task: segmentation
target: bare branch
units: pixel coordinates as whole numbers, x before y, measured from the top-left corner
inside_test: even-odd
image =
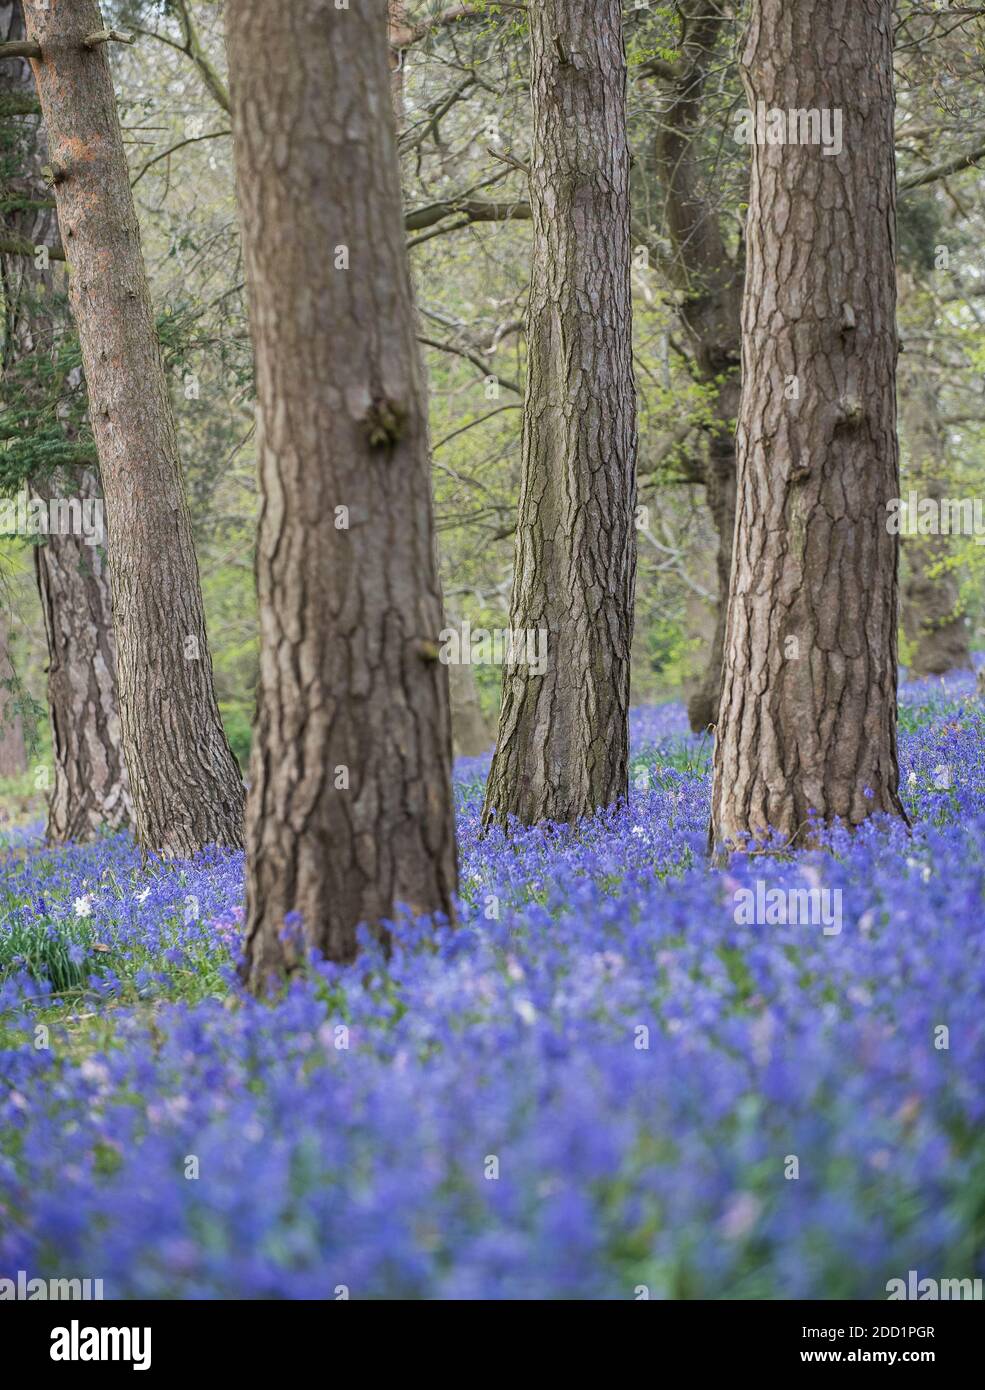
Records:
[[[29,41],[12,41],[0,44],[0,59],[15,58],[21,58],[41,60],[41,49],[37,43]]]
[[[418,335],[418,342],[435,349],[458,356],[468,361],[482,372],[484,376],[495,376],[499,385],[519,395],[523,394],[522,389],[517,383],[499,376],[493,371],[492,364],[482,359],[478,354],[457,345],[430,338],[422,335]]]
[[[470,199],[461,199],[438,202],[409,212],[405,217],[405,229],[409,231],[421,230],[434,226],[445,218],[457,216],[465,220],[455,225],[466,225],[470,223],[509,220],[528,220],[531,216],[530,204],[526,201],[494,202]]]
[[[656,56],[645,61],[631,70],[630,76],[635,79],[643,79],[654,77],[661,81],[672,84],[676,84],[681,80],[682,70],[675,65]]]
[[[136,34],[129,34],[113,29],[103,29],[94,32],[83,39],[83,45],[91,50],[104,43],[112,41],[130,45],[136,42]]]
[[[465,432],[505,411],[521,410],[522,406],[518,403],[507,403],[453,431],[434,444],[431,452],[435,452],[455,438]]]
[[[207,88],[215,101],[226,114],[230,114],[230,100],[226,86],[201,44],[185,0],[178,0],[178,8],[182,24],[184,43],[179,43],[157,30],[137,28],[136,32],[155,39],[183,54],[195,64]]]
[[[961,152],[950,159],[900,180],[898,190],[903,192],[941,180],[953,174],[978,164],[985,156],[985,141],[968,150]]]
[[[389,40],[391,48],[398,51],[407,49],[438,30],[454,26],[461,22],[473,19],[491,19],[496,17],[489,13],[484,4],[460,4],[449,8],[415,24],[401,24],[399,19],[392,19],[389,28]],[[527,7],[511,0],[499,0],[499,7],[505,10],[525,12]]]
[[[191,136],[177,143],[161,153],[153,157],[144,164],[131,182],[131,188],[135,187],[144,174],[155,164],[166,158],[179,149],[191,144],[210,139],[231,135],[229,129],[204,134],[199,136]]]

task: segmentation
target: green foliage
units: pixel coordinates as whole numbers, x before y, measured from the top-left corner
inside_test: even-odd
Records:
[[[662,686],[669,688],[679,688],[683,683],[688,657],[695,647],[695,640],[687,635],[680,620],[656,615],[650,619],[644,632],[640,634],[642,641],[642,650],[638,655],[634,652],[634,658],[646,664],[655,677],[660,677]]]
[[[78,340],[74,333],[64,332],[56,338],[50,353],[36,352],[22,358],[5,371],[3,387],[3,404],[0,408],[0,492],[8,496],[17,493],[31,477],[44,478],[60,468],[95,465],[96,455],[86,415],[87,405]],[[64,315],[62,296],[51,295],[37,300],[38,313]]]
[[[35,979],[49,981],[56,994],[83,990],[90,975],[100,973],[99,962],[105,943],[97,942],[92,926],[86,917],[65,917],[58,920],[38,917],[23,917],[15,910],[9,917],[0,936],[0,979],[7,974],[25,969]]]
[[[243,703],[220,702],[220,710],[227,739],[231,748],[239,763],[241,770],[245,772],[248,767],[252,736],[251,721]]]

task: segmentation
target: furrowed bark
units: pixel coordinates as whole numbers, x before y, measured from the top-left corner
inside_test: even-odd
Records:
[[[740,61],[750,107],[841,111],[844,149],[827,157],[817,144],[754,144],[747,235],[747,272],[743,311],[743,391],[739,415],[737,521],[713,782],[711,844],[716,853],[772,828],[794,844],[813,841],[812,818],[855,825],[876,811],[900,816],[896,729],[898,539],[887,528],[888,503],[900,494],[896,430],[895,217],[891,0],[859,0],[838,7],[818,0],[753,0]]]
[[[103,550],[76,535],[54,535],[34,548],[34,561],[48,648],[48,694],[55,779],[48,809],[47,838],[52,843],[87,841],[103,830],[118,830],[131,825],[132,807],[120,733],[116,683],[116,646],[112,619],[108,567]],[[54,495],[96,500],[100,496],[96,476],[89,471],[62,487],[36,483],[33,495],[48,498]]]
[[[385,0],[337,10],[331,0],[301,0],[285,10],[258,0],[243,0],[226,10],[236,164],[256,366],[261,503],[257,555],[261,655],[248,817],[248,912],[245,974],[254,991],[301,964],[306,946],[337,962],[355,957],[359,923],[378,928],[403,903],[419,914],[452,914],[456,884],[448,672],[437,658],[442,616],[431,503],[427,408],[405,247],[388,56]]]
[[[9,650],[9,627],[6,613],[0,606],[0,777],[12,777],[23,773],[28,766],[22,719],[14,705],[13,693],[11,689],[14,673]]]
[[[629,681],[636,552],[634,523],[636,444],[630,273],[629,166],[625,111],[626,71],[619,0],[546,0],[530,9],[533,128],[531,186],[533,246],[527,332],[528,358],[510,627],[523,653],[530,633],[547,632],[546,669],[513,656],[505,664],[498,744],[487,787],[483,822],[573,822],[627,795]]]
[[[132,811],[119,727],[115,647],[108,569],[104,549],[87,546],[81,537],[55,535],[33,548],[34,564],[48,647],[47,694],[55,773],[48,801],[47,839],[53,843],[88,840],[105,828],[116,830],[130,825]],[[65,327],[66,312],[55,268],[37,264],[33,248],[30,256],[0,257],[6,315],[2,373],[10,374],[19,362],[50,352]],[[15,172],[3,191],[35,205],[0,213],[1,228],[33,247],[55,248],[58,241],[57,220],[43,172],[48,157],[39,120],[20,120],[3,145]],[[26,60],[0,62],[0,113],[20,106],[22,115],[34,116],[34,80]],[[31,494],[46,500],[55,495],[85,500],[100,497],[98,478],[86,468],[76,474],[34,478]],[[24,35],[20,4],[0,6],[0,39]]]
[[[157,340],[105,43],[88,48],[84,40],[102,27],[96,0],[60,0],[46,9],[33,5],[27,9],[28,37],[40,44],[42,58],[33,65],[48,141],[59,224],[70,267],[70,300],[79,335],[106,504],[117,642],[120,718],[139,844],[168,856],[189,856],[208,844],[241,845],[244,785],[224,733],[216,701],[197,564],[179,462],[173,413]]]

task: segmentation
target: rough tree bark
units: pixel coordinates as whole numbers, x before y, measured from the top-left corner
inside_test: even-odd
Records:
[[[850,7],[803,0],[753,0],[740,60],[750,108],[826,108],[843,112],[844,150],[838,157],[825,156],[818,145],[776,144],[753,147],[743,321],[743,393],[739,412],[737,522],[713,783],[711,842],[715,852],[772,828],[794,843],[810,843],[812,818],[856,824],[875,811],[900,815],[896,730],[898,540],[887,528],[887,502],[900,495],[895,394],[895,174],[893,145],[892,0],[855,0]],[[796,377],[799,399],[787,399]]]
[[[47,839],[56,843],[89,839],[103,828],[120,829],[130,824],[131,808],[119,726],[114,636],[108,570],[104,555],[73,536],[53,536],[34,548],[34,564],[48,645],[48,702],[55,773],[48,803]],[[0,210],[0,229],[13,240],[54,249],[60,239],[50,191],[42,173],[48,159],[39,115],[29,109],[36,100],[33,76],[24,58],[0,61],[0,123],[8,108],[17,113],[15,130],[9,118],[1,144],[14,169],[2,192],[15,205]],[[22,361],[49,352],[64,329],[67,312],[54,260],[45,268],[34,255],[0,255],[0,278],[6,308],[0,381]],[[35,477],[32,490],[34,496],[99,497],[98,480],[90,468],[63,477],[56,487],[50,478]],[[21,5],[0,3],[0,42],[24,38]]]
[[[406,0],[387,0],[387,26],[389,49],[389,64],[391,76],[391,93],[397,125],[398,133],[403,123],[404,111],[404,67],[405,51],[401,44],[412,36],[412,31],[408,29],[406,13]]]
[[[528,357],[510,626],[514,633],[547,631],[546,671],[508,658],[504,672],[498,744],[487,787],[483,822],[572,822],[627,795],[629,681],[636,552],[634,524],[636,441],[630,272],[629,167],[625,110],[626,68],[618,0],[546,0],[530,9],[533,151],[530,182],[533,217],[533,247],[527,327]]]
[[[174,418],[155,328],[105,43],[87,47],[86,39],[103,28],[96,0],[60,0],[47,7],[32,5],[27,10],[28,36],[41,46],[41,58],[32,62],[47,134],[59,225],[70,266],[70,300],[79,335],[106,504],[117,646],[120,719],[139,844],[169,856],[187,856],[209,844],[241,845],[244,790],[238,767],[226,741],[216,701],[197,564],[178,457]]]
[[[257,556],[261,654],[248,816],[248,914],[245,974],[254,990],[301,961],[305,944],[340,962],[356,956],[358,923],[380,924],[401,902],[419,913],[452,915],[456,878],[447,669],[437,658],[442,616],[431,503],[426,398],[405,247],[388,60],[385,0],[337,10],[331,0],[300,0],[286,10],[259,0],[243,0],[226,10],[237,177],[256,364],[261,502]],[[300,914],[300,932],[283,929],[292,913]]]
[[[48,696],[55,777],[48,808],[47,838],[54,843],[88,841],[102,830],[118,830],[131,825],[132,807],[121,739],[116,683],[116,645],[110,605],[108,568],[104,552],[75,535],[56,535],[34,548],[35,569],[48,647]],[[100,495],[96,475],[87,469],[73,480],[70,489],[36,482],[33,495],[46,498],[55,495],[97,499]]]
[[[27,769],[27,756],[21,716],[15,707],[11,687],[14,674],[9,651],[9,632],[6,612],[0,606],[0,777],[9,777],[21,774]]]

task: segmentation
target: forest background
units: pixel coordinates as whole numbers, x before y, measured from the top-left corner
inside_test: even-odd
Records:
[[[718,22],[687,43],[687,4],[624,5],[629,66],[628,113],[632,152],[634,336],[640,431],[637,589],[632,694],[635,705],[689,697],[696,728],[708,721],[701,686],[715,660],[715,631],[721,604],[723,527],[716,478],[736,403],[748,149],[733,138],[744,98],[733,57],[743,6],[719,6]],[[491,630],[507,628],[519,469],[530,221],[525,182],[531,135],[523,7],[511,4],[448,4],[392,3],[390,34],[408,240],[428,377],[436,517],[447,623]],[[208,0],[103,5],[106,20],[138,36],[135,45],[110,45],[144,251],[176,415],[222,713],[232,748],[246,767],[258,665],[253,553],[257,503],[251,359],[235,198],[220,5]],[[972,499],[985,494],[985,282],[980,249],[985,239],[985,189],[976,165],[985,150],[982,10],[904,2],[899,6],[896,45],[899,263],[901,490]],[[3,790],[20,811],[42,811],[51,746],[45,695],[47,650],[32,553],[43,537],[8,536],[0,541]],[[943,540],[903,537],[901,662],[919,676],[960,666],[985,645],[985,545],[968,534]],[[72,330],[66,326],[63,357],[48,378],[30,433],[3,427],[24,413],[12,390],[0,404],[0,487],[9,499],[53,459],[94,457]],[[476,754],[493,744],[502,673],[496,664],[451,666],[455,751]],[[14,265],[11,240],[26,215],[17,166],[0,151],[0,261]],[[682,234],[682,211],[698,206],[715,234],[703,241]]]

